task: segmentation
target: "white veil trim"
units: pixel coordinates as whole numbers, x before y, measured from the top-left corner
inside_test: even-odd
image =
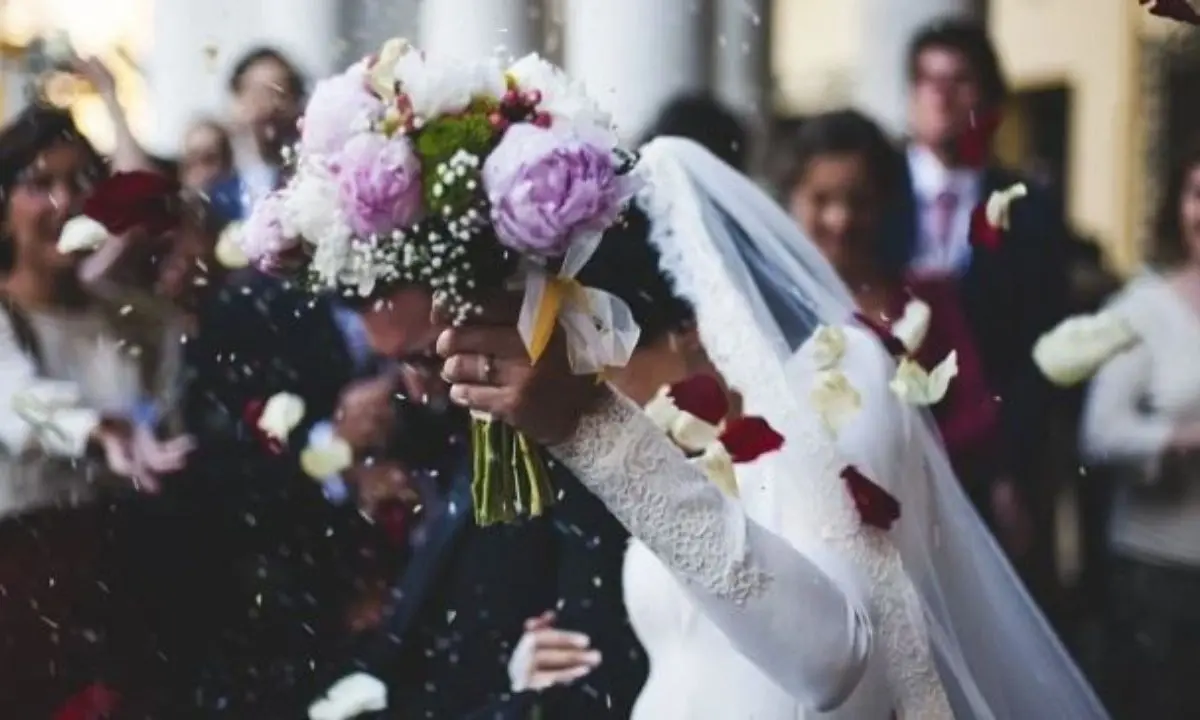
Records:
[[[773,530],[782,531],[778,510],[789,507],[785,536],[808,531],[856,564],[875,624],[876,644],[901,717],[935,720],[953,717],[935,668],[917,592],[904,570],[899,553],[885,535],[863,525],[839,475],[846,464],[818,416],[803,405],[786,366],[793,351],[783,334],[774,328],[766,300],[750,290],[755,285],[748,276],[739,284],[730,272],[736,268],[710,228],[722,219],[705,216],[717,209],[703,204],[693,182],[709,162],[727,174],[730,170],[691,142],[661,138],[643,148],[641,164],[649,175],[648,190],[640,199],[652,222],[651,238],[662,255],[663,268],[674,280],[677,291],[694,305],[703,346],[724,377],[743,394],[747,406],[768,419],[787,439],[781,451],[760,459],[762,487],[741,489],[744,503]],[[754,238],[779,235],[766,226],[779,214],[767,197],[746,181],[752,194],[737,186],[721,188],[752,205],[743,230]],[[847,305],[831,292],[816,300],[820,317],[845,318]],[[839,289],[835,277],[827,287]]]
[[[703,345],[725,378],[743,394],[748,409],[767,418],[787,439],[780,452],[760,458],[762,485],[741,488],[743,502],[756,519],[785,536],[799,532],[840,549],[869,587],[879,652],[901,718],[977,720],[1043,718],[1098,720],[1109,717],[1038,610],[963,492],[929,417],[912,408],[899,408],[904,420],[878,412],[863,418],[867,437],[902,437],[879,461],[897,476],[882,484],[902,503],[902,518],[888,535],[863,527],[839,473],[844,464],[835,442],[806,403],[812,379],[793,355],[819,324],[838,326],[849,321],[854,309],[852,297],[820,253],[771,198],[747,179],[691,141],[663,138],[643,147],[641,166],[649,175],[647,189],[639,199],[653,223],[651,236],[679,293],[694,304]]]

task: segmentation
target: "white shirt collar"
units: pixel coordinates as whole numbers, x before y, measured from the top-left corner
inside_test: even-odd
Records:
[[[982,172],[972,169],[948,169],[930,150],[912,143],[907,150],[907,159],[916,195],[922,199],[931,199],[944,192],[951,191],[961,198],[973,200],[977,199],[981,188]]]

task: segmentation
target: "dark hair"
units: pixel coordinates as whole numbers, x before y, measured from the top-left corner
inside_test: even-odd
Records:
[[[607,291],[626,302],[641,330],[639,348],[650,345],[672,332],[686,328],[695,322],[695,314],[691,305],[675,293],[672,282],[662,271],[660,254],[650,240],[651,221],[640,208],[633,206],[625,214],[621,221],[607,231],[597,250],[577,277],[583,285]]]
[[[664,106],[643,138],[643,143],[658,137],[669,136],[683,137],[697,142],[726,163],[740,171],[744,171],[747,164],[748,146],[748,133],[744,125],[735,113],[719,101],[707,94],[690,94],[676,97]]]
[[[192,120],[187,129],[188,133],[204,129],[210,130],[218,136],[218,150],[224,163],[231,167],[234,162],[234,152],[229,131],[224,124],[215,118],[206,116]]]
[[[933,49],[950,50],[962,55],[976,73],[986,104],[993,108],[1005,100],[1008,90],[998,56],[984,26],[968,18],[952,17],[937,20],[921,29],[915,34],[908,47],[907,66],[910,84],[917,80],[920,58],[925,51]]]
[[[296,65],[281,51],[275,48],[266,46],[261,46],[252,49],[247,52],[235,63],[228,82],[228,88],[231,93],[236,95],[241,91],[244,77],[252,67],[262,62],[274,62],[284,68],[287,77],[285,89],[295,98],[302,98],[305,94],[305,78]]]
[[[2,228],[7,216],[9,197],[24,171],[34,163],[40,154],[54,146],[65,142],[79,145],[85,151],[88,173],[97,179],[107,174],[107,165],[102,157],[82,134],[67,111],[43,104],[34,104],[25,108],[0,130],[0,273],[10,272],[15,264],[15,247],[12,239],[5,236]]]
[[[1150,239],[1148,256],[1148,260],[1156,266],[1165,267],[1175,266],[1187,260],[1189,254],[1180,220],[1180,205],[1189,177],[1193,171],[1200,167],[1200,137],[1195,137],[1184,149],[1171,169],[1162,195],[1154,225],[1154,237]]]
[[[901,187],[904,169],[901,154],[879,125],[860,112],[849,108],[819,114],[805,121],[793,135],[777,179],[777,186],[782,195],[788,195],[802,179],[813,161],[824,155],[859,154],[867,161],[869,175],[876,181],[885,202]]]

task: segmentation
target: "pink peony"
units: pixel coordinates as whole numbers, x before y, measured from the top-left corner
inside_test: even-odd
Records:
[[[408,140],[403,135],[389,139],[373,132],[351,138],[337,159],[340,200],[343,213],[352,228],[361,235],[384,233],[410,225],[418,220],[422,202],[421,170],[419,161]]]
[[[482,178],[492,209],[492,220],[499,242],[514,250],[543,257],[558,257],[564,254],[578,235],[603,231],[615,222],[634,189],[628,178],[618,175],[616,162],[611,149],[530,124],[517,124],[508,130],[500,143],[483,164]]]
[[[365,67],[359,63],[342,73],[323,80],[317,84],[307,105],[302,122],[300,149],[305,154],[331,154],[340,151],[352,136],[370,131],[371,121],[383,115],[384,104],[367,90]]]
[[[283,211],[284,197],[277,191],[265,196],[257,202],[238,236],[239,245],[249,260],[256,264],[269,261],[270,257],[286,253],[298,244],[298,239],[286,237],[281,221]]]

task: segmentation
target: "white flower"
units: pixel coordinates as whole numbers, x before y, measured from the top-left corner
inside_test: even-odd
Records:
[[[43,50],[46,59],[53,65],[63,65],[71,62],[76,57],[76,51],[71,41],[69,34],[63,31],[56,31],[49,34],[44,41]]]
[[[706,448],[702,455],[695,458],[692,462],[704,471],[705,475],[724,492],[731,497],[735,497],[739,495],[736,476],[736,471],[732,457],[720,442],[715,442]]]
[[[831,369],[818,372],[810,397],[811,402],[826,428],[835,433],[839,431],[861,408],[861,396],[841,370]]]
[[[718,440],[720,433],[719,428],[686,411],[680,411],[669,427],[668,432],[673,441],[687,452],[699,452],[705,449]]]
[[[1139,339],[1126,320],[1111,311],[1104,311],[1096,314],[1070,317],[1037,340],[1033,350],[1033,359],[1044,375],[1054,384],[1064,387],[1074,385],[1087,379],[1111,358],[1135,344]]]
[[[249,258],[243,249],[239,238],[243,228],[242,223],[236,222],[230,224],[220,235],[214,249],[215,259],[224,267],[230,269],[238,269],[248,266],[250,262]]]
[[[846,341],[845,331],[841,327],[821,325],[813,334],[811,340],[811,353],[814,364],[817,370],[830,370],[836,367],[841,361],[845,353]]]
[[[906,358],[901,361],[889,386],[893,392],[903,401],[911,405],[926,406],[936,404],[946,395],[950,381],[958,374],[957,357],[956,352],[952,352],[930,372],[926,372],[922,366],[912,359]]]
[[[553,129],[561,125],[570,127],[587,135],[590,129],[609,135],[615,146],[615,136],[613,120],[588,93],[581,82],[574,80],[561,69],[532,52],[517,61],[509,68],[508,74],[516,83],[518,89],[524,92],[534,90],[540,93],[541,99],[538,109],[550,114]]]
[[[985,215],[989,225],[1002,230],[1008,230],[1010,223],[1010,210],[1012,203],[1016,200],[1027,196],[1028,190],[1025,184],[1018,182],[1004,189],[992,192],[988,198],[985,207]]]
[[[413,50],[408,41],[402,38],[393,38],[386,41],[367,69],[367,86],[388,105],[393,104],[396,97],[396,84],[395,67],[400,58]]]
[[[682,411],[676,406],[670,395],[670,388],[665,386],[660,389],[656,395],[643,409],[645,413],[656,426],[665,432],[669,432],[672,425]]]
[[[63,227],[58,240],[56,248],[58,252],[65,255],[80,252],[88,252],[97,250],[110,237],[107,229],[99,222],[89,217],[82,215],[77,215],[66,222]]]
[[[393,71],[402,93],[406,95],[415,116],[427,120],[443,115],[461,112],[477,97],[501,98],[506,89],[504,73],[495,60],[469,62],[455,59],[426,56],[417,52],[408,52],[401,55],[395,63]]]
[[[309,445],[300,453],[300,464],[303,471],[312,478],[322,481],[337,475],[353,465],[353,449],[345,440],[332,434],[327,441],[322,443]]]
[[[914,298],[905,305],[902,316],[892,324],[891,332],[904,346],[908,353],[915,353],[920,348],[924,341],[930,324],[931,310],[929,304]]]
[[[286,441],[291,432],[303,419],[305,411],[305,405],[302,399],[294,394],[286,393],[277,393],[268,399],[258,420],[257,427],[271,438],[282,442]]]
[[[314,249],[311,267],[321,280],[331,285],[340,278],[350,263],[352,230],[341,210],[337,182],[330,170],[320,162],[308,162],[301,165],[296,175],[282,192],[280,223],[283,237],[300,237]]]
[[[324,697],[308,708],[308,720],[349,720],[365,713],[380,712],[387,709],[387,689],[383,682],[373,676],[363,673],[355,673],[340,680],[331,687]]]

